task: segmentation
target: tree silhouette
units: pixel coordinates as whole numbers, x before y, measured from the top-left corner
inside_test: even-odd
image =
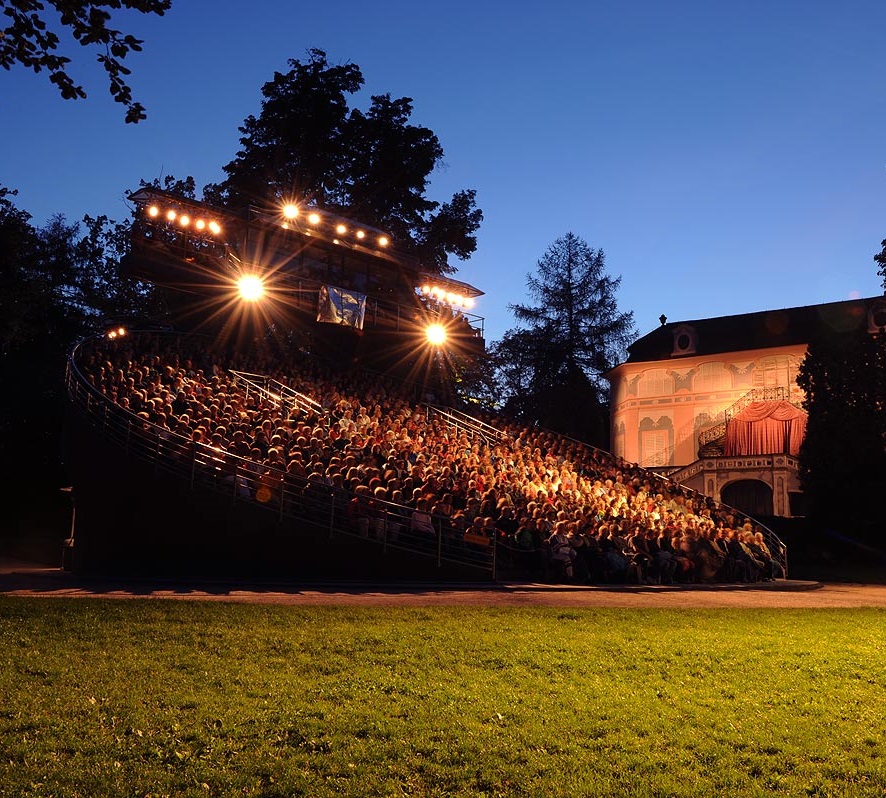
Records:
[[[52,83],[56,85],[63,99],[86,98],[86,91],[69,75],[68,68],[72,58],[58,54],[60,39],[58,31],[66,31],[76,42],[85,47],[95,47],[98,51],[97,60],[108,76],[110,92],[114,99],[126,107],[125,122],[136,123],[146,118],[145,106],[134,100],[126,78],[132,71],[122,63],[129,53],[141,51],[143,41],[110,26],[113,11],[123,9],[162,16],[171,6],[171,0],[105,0],[101,2],[85,2],[77,0],[0,0],[0,8],[7,21],[0,33],[0,66],[8,70],[17,64],[38,73],[46,70]],[[46,4],[57,12],[58,19],[51,21],[46,13]]]

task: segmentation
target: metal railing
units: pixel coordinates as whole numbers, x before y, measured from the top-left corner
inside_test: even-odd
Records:
[[[790,392],[783,386],[767,388],[755,388],[745,394],[723,411],[723,420],[701,432],[698,437],[698,444],[700,448],[720,438],[725,436],[728,423],[751,404],[757,402],[782,401],[790,401]]]
[[[246,398],[252,392],[273,404],[273,406],[282,412],[295,410],[306,413],[314,413],[320,415],[326,414],[321,404],[309,396],[292,388],[277,380],[264,375],[253,374],[235,370],[228,370],[235,382],[245,386]]]
[[[470,440],[481,440],[484,444],[492,446],[503,441],[507,435],[496,427],[461,411],[436,405],[424,405],[428,420],[438,419],[458,435],[466,434]]]

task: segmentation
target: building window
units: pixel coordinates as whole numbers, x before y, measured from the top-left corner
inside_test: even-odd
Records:
[[[621,422],[617,424],[613,444],[613,452],[617,457],[625,457],[625,424]]]
[[[723,362],[701,363],[696,372],[693,382],[693,391],[697,394],[715,393],[721,391],[727,391],[733,389],[731,375],[724,367]]]
[[[668,466],[670,459],[669,442],[670,436],[668,430],[643,430],[641,434],[641,454],[640,465],[647,467]]]
[[[753,375],[753,387],[760,388],[789,387],[795,384],[797,373],[797,361],[795,357],[788,355],[765,357],[757,362]]]
[[[651,369],[643,372],[638,384],[637,394],[639,398],[666,396],[672,396],[674,392],[674,380],[665,369]]]

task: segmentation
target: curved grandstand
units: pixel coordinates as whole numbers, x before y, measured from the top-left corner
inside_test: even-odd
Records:
[[[500,418],[479,419],[428,403],[404,382],[354,369],[333,368],[301,351],[285,356],[253,347],[233,353],[216,349],[203,338],[167,333],[135,333],[84,340],[70,354],[66,377],[70,411],[67,446],[78,510],[73,560],[78,570],[186,573],[259,573],[298,577],[511,578],[600,583],[623,581],[749,581],[786,575],[786,548],[770,531],[733,510],[606,453],[542,430],[519,427]]]

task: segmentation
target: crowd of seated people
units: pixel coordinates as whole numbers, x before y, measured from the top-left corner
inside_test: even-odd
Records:
[[[766,544],[762,529],[707,498],[687,492],[663,478],[603,452],[548,432],[499,421],[497,438],[482,440],[426,412],[392,379],[324,368],[310,359],[284,360],[257,352],[230,357],[172,336],[138,336],[84,348],[77,363],[88,383],[165,440],[186,442],[242,496],[280,506],[285,502],[317,507],[334,491],[346,499],[349,529],[360,536],[484,555],[494,543],[501,567],[532,578],[581,583],[655,583],[772,580],[784,574]],[[237,381],[226,368],[267,375],[316,400],[315,410],[286,410],[268,394]]]

